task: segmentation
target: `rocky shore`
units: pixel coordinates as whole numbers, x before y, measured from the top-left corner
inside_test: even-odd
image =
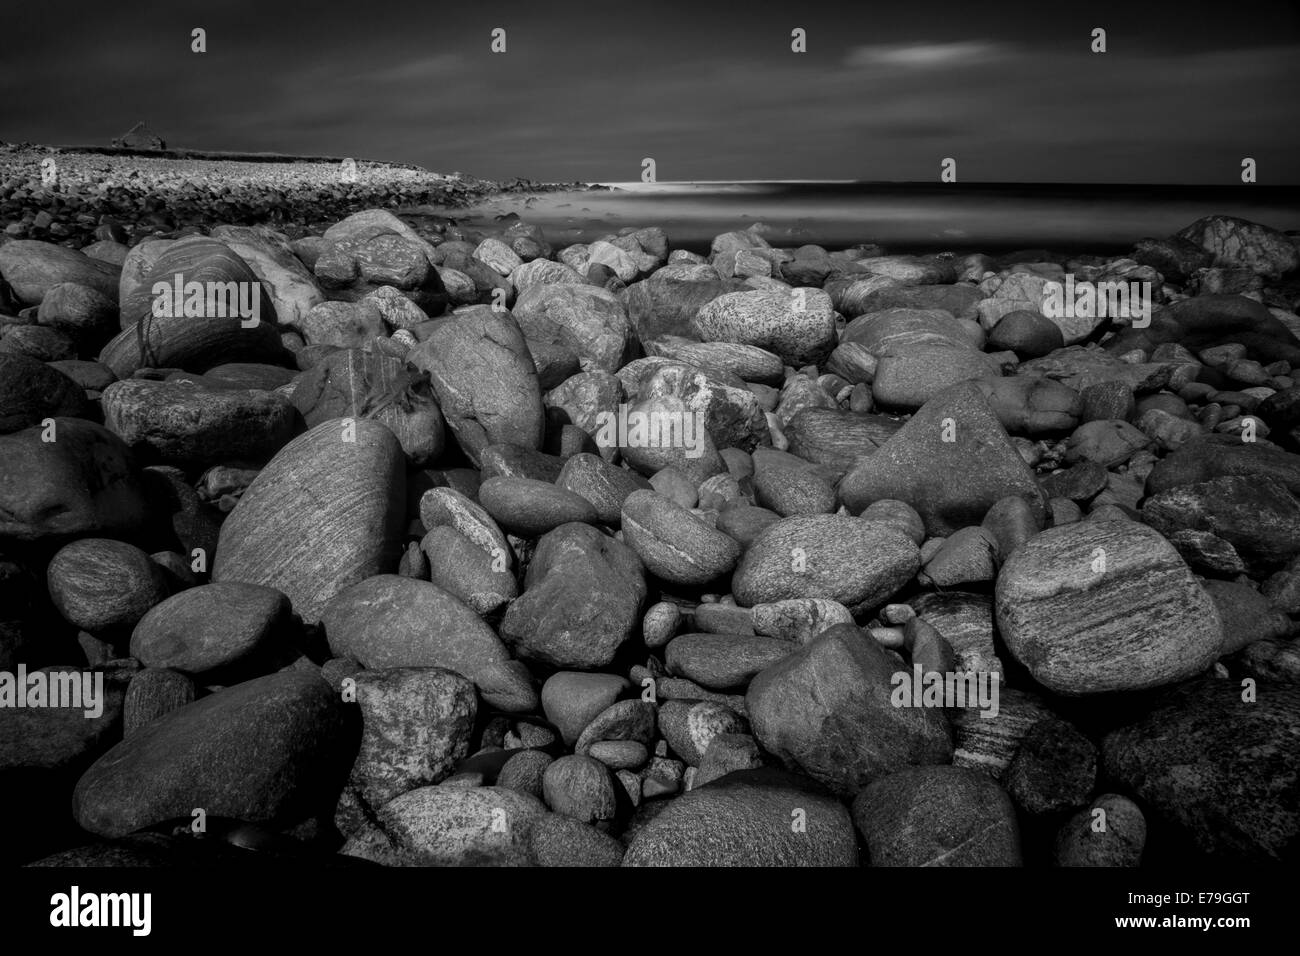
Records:
[[[37,187],[5,170],[0,216],[0,673],[100,679],[101,711],[0,697],[0,805],[16,836],[3,847],[7,862],[73,866],[316,861],[324,865],[1123,865],[1294,859],[1300,833],[1300,338],[1297,241],[1265,226],[1214,215],[1116,258],[1045,253],[898,255],[876,246],[773,248],[759,226],[716,236],[708,256],[677,249],[653,226],[559,249],[523,220],[482,235],[447,224],[417,232],[385,208],[348,209],[365,192],[278,181],[268,202],[185,178],[166,193],[118,182],[85,200],[93,175],[60,166],[68,201],[34,212]],[[1065,282],[1147,284],[1148,318],[1053,313],[1046,303]],[[159,308],[159,287],[252,290],[239,313]],[[980,694],[951,699],[963,674]]]

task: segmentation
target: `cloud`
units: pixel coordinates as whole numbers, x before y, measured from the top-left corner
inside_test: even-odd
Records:
[[[845,65],[851,68],[884,67],[924,70],[950,68],[995,62],[1006,58],[1010,52],[1004,45],[985,41],[961,41],[944,43],[909,43],[857,46],[850,49],[845,56]]]

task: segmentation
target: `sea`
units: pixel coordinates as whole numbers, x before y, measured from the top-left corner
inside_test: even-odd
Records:
[[[604,183],[573,191],[498,196],[478,206],[453,210],[427,206],[402,211],[411,218],[449,219],[475,232],[492,232],[514,216],[542,227],[553,246],[588,242],[626,227],[662,226],[674,247],[706,253],[713,236],[762,223],[764,237],[774,246],[820,245],[832,249],[874,242],[893,252],[977,251],[996,254],[1025,249],[1113,254],[1128,250],[1138,238],[1169,236],[1202,217],[1215,214],[1237,216],[1284,231],[1300,231],[1300,187],[1245,184],[1227,186],[1070,184],[786,182]]]

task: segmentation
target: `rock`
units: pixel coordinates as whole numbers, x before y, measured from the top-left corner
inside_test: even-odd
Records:
[[[356,700],[362,715],[362,742],[335,820],[345,835],[362,828],[381,807],[400,795],[443,780],[467,754],[477,711],[477,699],[473,685],[459,674],[436,668],[402,668],[362,671],[355,679]]]
[[[989,333],[988,344],[991,349],[1002,351],[1012,351],[1024,358],[1041,358],[1066,345],[1060,326],[1037,311],[1018,310],[1003,314]]]
[[[678,584],[702,584],[731,571],[740,556],[740,547],[732,538],[716,530],[681,506],[652,491],[638,490],[629,495],[623,503],[621,518],[624,540],[640,557],[649,571],[663,580]]]
[[[653,704],[637,699],[619,701],[611,705],[591,720],[578,739],[574,747],[576,753],[586,755],[594,744],[601,741],[635,741],[647,745],[654,740],[656,721],[656,710]]]
[[[77,627],[94,633],[119,631],[134,627],[148,610],[168,597],[168,588],[164,574],[145,552],[128,543],[102,538],[83,538],[64,546],[51,559],[47,576],[51,600],[64,619]]]
[[[155,720],[195,701],[196,691],[193,681],[186,675],[173,670],[146,667],[132,677],[127,689],[123,706],[123,738],[129,737]]]
[[[7,434],[38,424],[47,418],[84,416],[87,410],[85,393],[72,378],[51,366],[24,355],[0,353],[0,434]]]
[[[565,345],[578,354],[583,372],[617,372],[632,356],[632,327],[617,296],[601,288],[583,284],[537,284],[521,294],[511,312],[528,341]]]
[[[542,784],[545,768],[555,759],[543,751],[532,749],[516,750],[502,766],[496,783],[498,787],[514,790],[535,798],[540,801],[542,797]]]
[[[433,249],[408,226],[391,213],[376,208],[356,213],[333,225],[324,233],[314,268],[316,279],[331,298],[355,301],[383,285],[395,286],[427,313],[434,315],[442,313],[447,300],[446,291],[430,257]]]
[[[624,678],[609,674],[561,671],[548,678],[541,690],[541,704],[548,720],[559,730],[566,746],[573,746],[590,722],[617,701],[631,686]]]
[[[580,453],[568,459],[555,483],[561,488],[579,495],[591,503],[596,509],[597,520],[602,524],[617,525],[622,521],[622,505],[633,492],[650,488],[650,483],[639,474],[607,463],[598,456],[587,453]]]
[[[178,709],[142,728],[102,756],[78,781],[73,797],[73,814],[81,828],[104,837],[117,837],[165,820],[190,816],[195,807],[208,813],[282,828],[328,811],[342,784],[351,755],[345,709],[314,667],[293,668],[240,684]]]
[[[443,419],[426,376],[414,372],[402,360],[374,351],[346,349],[331,354],[301,376],[293,390],[292,402],[310,428],[330,419],[347,418],[365,418],[381,422],[397,437],[410,463],[417,466],[432,464],[442,452],[445,444]]]
[[[427,556],[430,581],[466,604],[479,616],[494,614],[518,595],[518,586],[502,551],[495,560],[491,554],[450,526],[434,527],[422,540],[419,550]]]
[[[43,362],[71,360],[77,357],[76,344],[71,337],[56,329],[43,325],[14,325],[0,326],[0,355],[7,354],[21,355]]]
[[[202,678],[217,671],[216,682],[226,682],[219,672],[251,663],[277,649],[286,649],[291,608],[288,599],[276,589],[242,583],[205,584],[182,591],[154,606],[139,621],[131,635],[130,654],[149,668],[165,668]]]
[[[1081,392],[1093,385],[1110,382],[1121,383],[1133,392],[1155,391],[1169,383],[1175,366],[1171,363],[1156,362],[1130,363],[1099,350],[1080,346],[1071,346],[1052,352],[1047,356],[1022,363],[1016,370],[1018,375],[1042,376],[1059,382],[1077,391]]]
[[[746,382],[754,382],[778,387],[784,379],[784,363],[780,356],[759,347],[729,342],[700,342],[680,337],[665,337],[654,341],[649,347],[651,355],[664,357],[688,365],[694,366],[726,376],[734,376]]]
[[[375,823],[354,834],[338,852],[390,866],[527,866],[530,862],[531,829],[548,814],[544,805],[533,797],[502,787],[461,788],[432,786],[418,788],[394,799],[376,813]]]
[[[1002,685],[999,692],[997,713],[969,708],[951,712],[956,741],[953,762],[955,766],[969,767],[999,779],[1003,777],[1023,739],[1033,725],[1042,719],[1055,716],[1042,699],[1034,694]]]
[[[1258,641],[1270,640],[1285,637],[1292,631],[1292,622],[1286,614],[1275,608],[1263,594],[1250,584],[1230,581],[1206,580],[1202,585],[1214,601],[1224,625],[1224,644],[1221,651],[1223,655],[1232,654]]]
[[[110,264],[58,245],[35,240],[17,240],[0,245],[0,275],[11,288],[19,304],[23,306],[39,306],[50,290],[64,283],[72,283],[89,288],[112,301],[117,298],[119,270]]]
[[[1082,461],[1092,461],[1104,468],[1113,468],[1127,461],[1137,452],[1150,446],[1151,440],[1134,426],[1120,420],[1089,421],[1073,431],[1066,442],[1065,461],[1070,464]]]
[[[720,447],[734,447],[747,450],[770,441],[765,415],[752,389],[740,379],[700,368],[657,358],[645,358],[629,364],[618,373],[631,399],[638,404],[665,399],[679,399],[692,414],[692,420],[680,423],[672,418],[659,420],[681,431],[668,438],[652,418],[639,429],[646,434],[644,441],[688,445],[695,439],[701,423],[714,444]],[[595,439],[603,449],[618,444],[617,417],[595,433]],[[637,419],[628,413],[626,431],[628,444],[637,443]]]
[[[826,465],[840,472],[850,471],[859,458],[871,454],[902,426],[898,420],[881,415],[867,414],[837,409],[806,408],[794,414],[787,423],[785,431],[791,453],[809,462]]]
[[[1044,378],[1025,376],[978,379],[975,384],[980,388],[1003,427],[1012,434],[1035,435],[1068,431],[1077,425],[1082,411],[1082,402],[1078,393],[1068,387]]]
[[[619,437],[618,447],[626,463],[645,475],[651,475],[672,465],[698,483],[725,471],[726,467],[706,428],[701,428],[697,411],[675,395],[658,395],[637,402],[628,409],[626,434]],[[598,443],[610,448],[608,440],[598,436]]]
[[[429,373],[437,401],[461,447],[476,465],[485,446],[497,443],[510,443],[534,450],[540,447],[544,432],[544,414],[536,370],[521,330],[509,313],[497,313],[487,307],[474,307],[435,323],[426,339],[407,358],[418,369]]]
[[[757,448],[753,457],[755,498],[759,505],[770,509],[785,517],[800,514],[832,513],[836,507],[836,495],[833,485],[836,477],[830,470],[810,467],[808,463],[795,455],[767,448]]]
[[[1072,816],[1057,834],[1054,850],[1054,864],[1063,867],[1134,867],[1139,866],[1146,841],[1147,831],[1145,819],[1139,807],[1128,798],[1115,794],[1102,794],[1089,807]]]
[[[784,600],[756,605],[752,612],[753,629],[760,635],[806,644],[823,631],[834,625],[853,623],[852,615],[841,603],[825,599],[806,598]]]
[[[524,593],[509,606],[500,628],[501,636],[521,659],[549,664],[561,668],[598,669],[611,663],[619,648],[631,637],[640,622],[641,606],[647,594],[641,562],[631,549],[588,525],[571,523],[561,526],[540,539],[524,580]]]
[[[548,482],[516,477],[492,477],[483,482],[479,490],[479,500],[483,507],[506,531],[526,537],[538,537],[564,524],[572,522],[595,523],[598,519],[595,506],[582,496]]]
[[[1035,723],[1025,735],[1003,779],[1003,783],[1018,806],[1029,815],[1044,815],[1078,808],[1086,804],[1096,783],[1097,757],[1096,747],[1074,727],[1062,720],[1047,718]]]
[[[0,434],[0,537],[18,541],[37,541],[43,538],[82,537],[90,535],[128,537],[138,535],[147,519],[147,505],[138,464],[125,443],[108,429],[81,419],[55,418],[52,433],[39,425],[11,434]],[[42,441],[43,433],[55,437],[55,441]]]
[[[988,595],[953,591],[924,594],[912,602],[913,611],[935,630],[953,651],[955,671],[1001,675],[1003,667],[996,651],[994,637],[993,602]]]
[[[1300,752],[1287,741],[1294,739],[1300,714],[1300,688],[1282,684],[1261,686],[1255,702],[1243,702],[1241,686],[1234,681],[1206,678],[1174,688],[1142,720],[1107,735],[1102,745],[1105,774],[1142,801],[1150,821],[1171,827],[1199,850],[1219,860],[1271,862],[1292,857],[1300,824],[1300,810],[1295,799]]]
[[[667,700],[661,704],[658,716],[659,729],[673,751],[691,767],[698,767],[714,739],[721,735],[738,735],[748,733],[748,724],[726,705],[708,701],[685,701]]]
[[[617,806],[615,782],[609,770],[600,762],[590,757],[573,754],[560,757],[546,767],[543,778],[543,791],[545,802],[555,812],[575,819],[582,823],[599,823],[612,820]]]
[[[1155,464],[1147,478],[1146,493],[1155,496],[1179,486],[1199,484],[1223,477],[1234,476],[1270,478],[1282,483],[1292,495],[1300,495],[1300,457],[1276,448],[1241,441],[1237,436],[1217,435],[1188,443]]]
[[[1202,218],[1175,234],[1175,238],[1191,241],[1213,255],[1215,265],[1245,268],[1264,276],[1275,279],[1296,269],[1300,264],[1300,253],[1285,234],[1262,225],[1234,217],[1217,215]]]
[[[996,573],[997,540],[985,528],[972,526],[959,530],[945,540],[935,554],[927,560],[921,573],[921,580],[941,589],[994,580]]]
[[[852,800],[852,820],[865,839],[871,866],[934,866],[977,867],[1022,865],[1019,828],[1011,800],[998,784],[979,772],[960,767],[924,766],[901,769],[871,783]]]
[[[994,362],[982,353],[966,347],[928,346],[917,345],[882,354],[879,358],[872,385],[872,394],[876,404],[884,408],[911,411],[919,408],[955,384],[996,374],[1000,371]]]
[[[734,771],[760,769],[763,765],[760,751],[753,737],[747,734],[720,733],[711,738],[699,764],[693,789],[701,787]]]
[[[643,343],[665,336],[698,338],[693,322],[700,308],[723,294],[749,290],[742,280],[721,278],[713,266],[691,263],[673,263],[659,269],[646,279],[630,286],[625,293],[627,312],[636,334]]]
[[[212,571],[213,581],[240,581],[274,587],[287,595],[303,621],[316,622],[325,603],[349,585],[396,569],[401,553],[400,534],[403,515],[405,461],[396,438],[386,427],[363,418],[350,427],[338,420],[324,422],[290,442],[258,475],[224,523]]]
[[[572,423],[594,438],[599,435],[604,422],[617,419],[618,409],[624,398],[623,385],[617,377],[605,372],[591,372],[572,375],[556,386],[543,397],[549,420],[565,423]],[[614,449],[601,447],[600,454],[608,460],[614,458]]]
[[[1181,485],[1148,497],[1142,507],[1142,519],[1166,535],[1184,530],[1207,531],[1232,545],[1237,552],[1248,560],[1278,565],[1300,552],[1300,502],[1283,484],[1272,478],[1261,476],[1227,476],[1196,484]]]
[[[634,835],[624,859],[623,866],[857,866],[858,856],[851,820],[845,808],[821,789],[804,778],[774,770],[746,770],[733,772],[674,800]],[[804,819],[807,828],[796,831],[790,822],[795,819]]]
[[[241,258],[268,290],[280,323],[299,327],[303,320],[324,298],[311,272],[295,254],[286,236],[265,226],[218,225],[210,231],[210,236],[225,245]]]
[[[730,342],[758,347],[779,355],[786,363],[796,367],[823,361],[835,345],[835,314],[828,296],[819,289],[779,289],[727,293],[703,305],[691,324],[696,337],[709,342]]]
[[[297,416],[290,402],[277,393],[255,390],[211,389],[176,383],[134,379],[112,383],[103,392],[102,403],[106,425],[144,458],[193,469],[224,461],[264,462],[289,442],[297,428]]]
[[[580,822],[574,818],[557,813],[550,813],[538,820],[532,828],[528,847],[530,856],[538,867],[615,867],[621,865],[625,849],[619,841],[603,833],[594,827]]]
[[[701,633],[678,635],[665,648],[666,665],[670,673],[686,677],[704,687],[716,690],[728,690],[747,686],[755,675],[791,654],[797,646],[787,641],[755,636]]]
[[[419,503],[420,520],[423,526],[431,531],[438,527],[449,526],[471,542],[500,565],[503,561],[507,570],[514,567],[514,555],[504,535],[490,515],[478,504],[461,492],[449,487],[437,487],[424,492]]]
[[[952,736],[946,719],[940,710],[921,707],[896,707],[891,701],[897,659],[853,625],[837,625],[753,678],[746,695],[746,711],[759,743],[791,769],[813,777],[841,797],[853,797],[864,785],[907,764],[949,763],[952,759]]]
[[[375,575],[340,591],[320,610],[320,621],[334,656],[354,658],[366,668],[437,667],[453,670],[474,681],[481,668],[508,660],[508,654],[493,630],[462,602],[431,583],[389,574]]]
[[[81,351],[96,351],[119,330],[117,300],[91,287],[68,282],[54,286],[47,291],[39,306],[37,321],[41,326],[47,326],[69,336]]]
[[[827,598],[849,607],[873,607],[884,602],[913,576],[920,565],[919,551],[903,532],[888,524],[835,515],[808,515],[783,519],[762,532],[743,555],[733,578],[733,591],[739,604],[747,607],[792,598]]]
[[[328,301],[319,303],[300,321],[298,329],[307,345],[330,346],[346,349],[357,349],[370,347],[375,339],[385,337],[387,331],[380,310],[368,301],[356,302]]]
[[[481,482],[494,477],[521,478],[553,484],[558,478],[564,463],[561,458],[518,445],[504,443],[486,446],[482,451],[479,475],[480,483],[475,488],[481,487]]]
[[[860,512],[874,501],[888,498],[906,502],[918,510],[930,535],[945,536],[962,527],[979,522],[992,504],[1010,494],[1021,495],[1033,501],[1043,501],[1032,472],[1012,444],[977,386],[963,383],[933,398],[876,452],[861,460],[839,485],[840,498],[851,511]],[[962,474],[961,483],[950,482],[946,475]]]
[[[995,587],[998,630],[1010,650],[1040,683],[1058,693],[1074,695],[1154,687],[1192,677],[1209,666],[1220,653],[1224,628],[1214,604],[1174,549],[1159,533],[1135,522],[1089,521],[1045,530],[1017,550],[1004,564]]]

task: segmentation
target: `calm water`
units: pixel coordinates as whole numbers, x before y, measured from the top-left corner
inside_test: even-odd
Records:
[[[553,245],[587,242],[626,226],[662,226],[675,247],[705,251],[714,234],[760,222],[771,228],[766,238],[774,245],[821,244],[831,248],[876,241],[893,251],[958,250],[1002,251],[1032,247],[1099,252],[1123,251],[1138,238],[1167,236],[1206,214],[1236,215],[1283,230],[1300,230],[1300,188],[1245,185],[1222,187],[1159,186],[839,183],[815,183],[771,183],[611,184],[611,189],[502,198],[468,210],[444,211],[422,206],[411,218],[442,213],[468,228],[487,231],[500,228],[502,217],[513,213],[544,228]]]

